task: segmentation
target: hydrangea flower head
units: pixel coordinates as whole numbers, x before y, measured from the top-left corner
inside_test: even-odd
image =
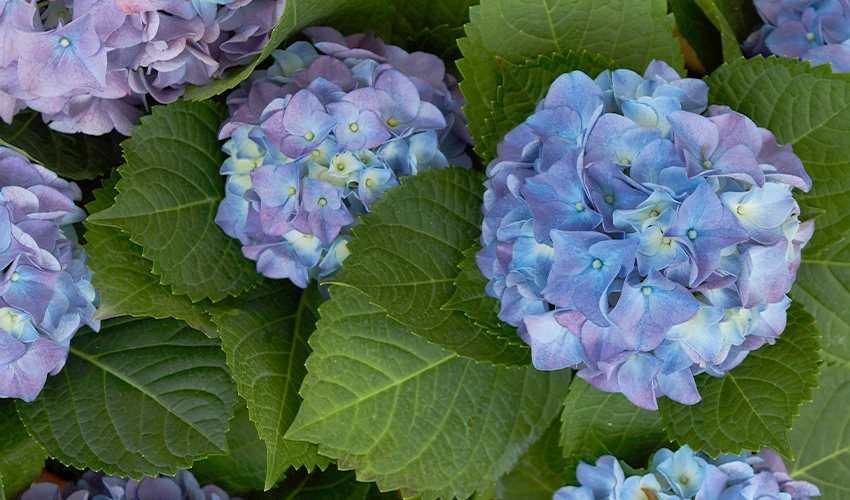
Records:
[[[831,63],[834,72],[850,72],[850,2],[846,0],[755,0],[754,4],[765,24],[753,32],[744,44],[745,51],[751,55],[761,54],[766,56],[772,54],[810,61],[815,65]]]
[[[725,453],[714,460],[702,452],[696,453],[687,445],[674,452],[665,448],[653,454],[648,472],[627,476],[618,460],[612,456],[602,456],[593,466],[581,461],[575,473],[580,486],[565,486],[555,492],[552,500],[655,500],[659,499],[676,500],[740,500],[761,499],[784,500],[808,500],[821,495],[820,489],[808,482],[792,480],[780,457],[773,450],[763,449],[756,454],[746,451],[738,456]]]
[[[314,42],[297,42],[272,54],[275,62],[269,69],[257,71],[227,98],[232,116],[221,126],[220,139],[228,139],[222,148],[228,155],[220,171],[227,177],[226,196],[219,207],[216,221],[227,234],[242,241],[244,255],[257,262],[257,271],[270,278],[285,278],[304,288],[311,279],[331,276],[342,266],[351,227],[386,190],[399,184],[399,177],[435,167],[472,165],[464,150],[471,141],[460,107],[464,104],[455,79],[446,73],[443,62],[435,56],[421,52],[409,53],[366,34],[344,36],[330,28],[310,28],[305,32]]]
[[[518,328],[518,333],[531,347],[534,366],[547,371],[571,367],[598,389],[622,393],[642,408],[657,409],[656,399],[663,395],[686,405],[700,401],[693,375],[705,372],[718,377],[741,362],[750,351],[775,340],[784,330],[789,291],[800,263],[800,252],[813,233],[812,221],[801,222],[792,189],[808,190],[812,182],[789,146],[779,146],[774,136],[739,113],[718,106],[707,107],[707,86],[702,81],[680,78],[668,65],[654,60],[642,76],[629,70],[605,71],[594,80],[579,71],[558,77],[531,117],[506,135],[498,147],[498,157],[488,165],[480,252],[476,262],[489,281],[486,293],[501,300],[500,319]]]
[[[17,112],[28,107],[40,112],[50,127],[61,132],[100,135],[115,129],[126,135],[146,108],[146,95],[161,103],[170,103],[178,98],[189,84],[202,85],[222,76],[231,68],[246,63],[261,52],[284,8],[285,0],[56,0],[45,2],[33,0],[9,0],[0,5],[0,118],[9,123]]]
[[[90,283],[92,273],[86,267],[87,256],[77,242],[73,223],[82,221],[86,214],[73,203],[81,198],[80,190],[75,184],[64,181],[48,170],[31,162],[21,154],[9,148],[0,147],[0,266],[3,270],[0,276],[0,397],[32,401],[37,397],[45,383],[48,374],[55,375],[64,366],[71,338],[83,324],[99,330],[99,322],[93,319],[99,295]]]
[[[163,476],[155,477],[145,476],[139,481],[117,476],[109,476],[104,473],[87,470],[79,481],[68,483],[62,490],[54,483],[38,483],[23,493],[20,500],[85,500],[89,499],[106,500],[181,500],[185,499],[200,500],[241,500],[229,496],[224,490],[214,485],[201,486],[189,470],[179,470],[174,477]]]

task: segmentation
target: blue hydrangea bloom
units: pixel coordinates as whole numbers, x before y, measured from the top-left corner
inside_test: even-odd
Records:
[[[105,500],[241,500],[230,496],[218,486],[206,485],[202,487],[190,471],[180,469],[174,477],[162,476],[156,477],[144,476],[138,481],[117,476],[109,476],[104,473],[87,470],[79,481],[68,483],[62,490],[54,483],[38,483],[27,490],[21,495],[21,500],[86,500],[90,499]]]
[[[810,61],[814,65],[830,63],[834,72],[850,72],[850,4],[845,0],[754,0],[755,5],[764,23],[750,35],[744,44],[745,51],[750,55],[762,54],[766,56],[772,54]]]
[[[285,7],[285,0],[54,0],[45,3],[32,0],[6,0],[0,6],[0,119],[10,123],[17,112],[28,107],[40,112],[50,127],[60,132],[99,135],[115,130],[126,135],[147,108],[147,95],[161,103],[171,103],[181,95],[189,84],[202,85],[224,76],[230,68],[247,63],[262,51]]]
[[[3,270],[0,276],[0,397],[33,401],[40,392],[48,374],[55,375],[64,367],[71,338],[84,323],[97,331],[100,322],[93,319],[99,299],[97,291],[91,285],[92,272],[86,268],[87,256],[77,242],[73,223],[82,221],[86,214],[73,203],[82,197],[77,185],[61,179],[47,169],[32,163],[23,155],[9,148],[0,147],[0,266]]]
[[[344,36],[332,28],[316,27],[304,31],[314,42],[297,42],[272,54],[275,62],[268,70],[255,71],[227,100],[232,116],[222,124],[220,139],[228,139],[222,149],[229,155],[219,171],[227,177],[226,197],[219,206],[216,221],[228,235],[241,240],[244,255],[257,262],[257,271],[270,278],[285,278],[304,288],[312,279],[329,277],[339,270],[346,255],[351,225],[405,175],[414,175],[431,167],[472,166],[465,150],[471,141],[461,109],[464,102],[454,78],[445,72],[444,63],[436,56],[420,52],[409,53],[368,34]],[[515,275],[522,276],[529,294],[540,294],[550,270],[544,259],[529,253],[527,262],[515,262]],[[522,303],[522,295],[512,299]]]
[[[800,252],[813,234],[813,221],[799,221],[800,209],[791,192],[795,188],[807,191],[812,182],[789,145],[778,146],[774,135],[731,109],[707,105],[707,86],[703,81],[681,78],[665,63],[653,61],[642,76],[628,70],[605,71],[593,79],[579,71],[558,77],[531,117],[507,134],[498,147],[498,157],[488,165],[480,252],[476,262],[489,281],[486,293],[501,300],[499,319],[518,327],[518,334],[531,346],[533,365],[542,370],[579,369],[578,375],[602,390],[620,392],[642,408],[657,409],[657,398],[665,395],[685,405],[700,401],[693,376],[705,372],[718,377],[739,364],[751,350],[775,341],[784,329],[789,292],[800,263]]]
[[[657,500],[745,500],[760,499],[783,500],[808,500],[821,495],[820,489],[808,482],[795,480],[790,477],[782,460],[774,451],[764,448],[757,453],[745,451],[740,455],[723,454],[714,459],[701,452],[696,453],[687,445],[674,452],[665,448],[658,451],[653,455],[648,471],[636,471],[629,477],[617,459],[612,456],[601,456],[593,466],[581,461],[575,474],[580,485],[562,487],[554,493],[553,500]]]

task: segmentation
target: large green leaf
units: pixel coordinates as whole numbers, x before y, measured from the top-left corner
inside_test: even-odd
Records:
[[[143,247],[143,256],[152,262],[152,272],[161,277],[161,283],[171,286],[175,293],[187,294],[194,302],[206,298],[216,301],[238,293],[258,283],[261,279],[252,262],[242,256],[239,241],[226,235],[214,222],[219,202],[224,197],[224,179],[218,172],[224,159],[217,136],[217,131],[227,114],[226,107],[209,101],[197,103],[180,100],[167,106],[154,106],[152,116],[142,117],[142,124],[133,129],[131,138],[123,143],[126,164],[118,169],[122,176],[117,185],[118,195],[114,205],[89,217],[88,223],[116,227],[130,234],[131,241]]]
[[[279,486],[279,488],[267,493],[264,498],[275,500],[282,498],[289,500],[337,500],[341,499],[354,500],[378,500],[399,499],[397,492],[381,493],[375,483],[366,483],[357,481],[355,472],[341,471],[332,465],[323,471],[316,471],[309,473],[302,469],[287,471],[286,478]],[[245,500],[252,500],[251,496]]]
[[[720,34],[723,60],[728,62],[743,56],[740,45],[758,25],[762,23],[752,0],[693,0],[703,12]],[[706,51],[717,51],[717,46],[713,47],[700,47]],[[702,55],[698,51],[698,56]]]
[[[481,5],[470,10],[471,23],[466,26],[467,39],[457,42],[465,58],[456,63],[464,78],[461,87],[468,102],[465,111],[471,121],[470,128],[477,143],[490,132],[482,120],[488,118],[502,76],[496,57],[514,64],[523,64],[528,60],[536,59],[539,55],[583,50],[615,62],[620,66],[642,72],[652,59],[665,60],[681,72],[684,68],[678,40],[672,36],[675,20],[667,12],[667,0],[614,0],[603,2],[580,0],[482,0]],[[488,142],[478,146],[475,151],[487,161],[495,155],[492,137]]]
[[[561,487],[567,484],[566,477],[566,469],[567,463],[562,454],[562,449],[559,444],[560,436],[560,422],[556,420],[534,445],[521,457],[511,472],[501,478],[495,487],[496,497],[501,499],[546,500],[551,500],[554,492]]]
[[[173,320],[134,319],[124,318],[104,323],[99,334],[84,328],[72,340],[66,366],[58,375],[49,378],[40,396],[33,403],[18,402],[18,409],[29,433],[54,457],[64,463],[80,469],[89,468],[138,478],[142,475],[174,474],[178,468],[189,468],[194,460],[227,452],[225,436],[235,401],[235,388],[218,341]]]
[[[246,298],[240,297],[233,308],[216,311],[213,316],[221,334],[222,344],[240,395],[246,400],[250,418],[256,425],[260,437],[265,443],[268,454],[264,488],[269,489],[279,481],[288,468],[305,466],[309,471],[317,466],[323,469],[329,464],[326,458],[318,455],[316,446],[302,441],[285,439],[284,435],[295,417],[301,402],[298,390],[307,371],[303,364],[311,351],[306,339],[312,332],[318,315],[317,309],[323,298],[314,287],[301,293],[291,282],[279,282],[269,284]]]
[[[850,212],[846,209],[850,199],[850,175],[845,174],[850,167],[846,145],[850,143],[850,73],[832,73],[828,65],[812,68],[808,62],[772,57],[765,59],[760,56],[749,60],[741,59],[722,66],[707,79],[710,103],[726,105],[750,117],[759,125],[772,131],[780,144],[791,143],[794,151],[802,160],[814,184],[810,193],[798,193],[797,197],[804,209],[825,212],[816,219],[816,231],[805,252],[810,256],[840,241],[850,229]]]
[[[214,324],[205,312],[215,306],[207,300],[195,304],[186,295],[173,295],[169,286],[160,284],[159,277],[152,273],[152,263],[143,257],[142,247],[133,243],[128,235],[113,227],[97,225],[86,221],[85,249],[89,259],[87,264],[94,274],[91,282],[100,292],[100,302],[95,318],[106,319],[123,315],[141,317],[166,318],[170,317],[182,320],[211,337],[217,337],[218,333]],[[114,179],[106,179],[101,187],[94,191],[94,200],[85,206],[91,215],[112,206],[116,193]]]
[[[638,468],[645,466],[650,455],[662,447],[670,445],[662,426],[660,413],[638,408],[620,393],[609,393],[600,391],[581,379],[577,379],[573,383],[564,404],[562,416],[561,441],[564,455],[567,459],[568,479],[573,480],[579,461],[593,463],[602,455],[612,455],[633,467]]]
[[[812,404],[804,406],[789,436],[796,460],[788,463],[789,474],[796,479],[810,481],[819,487],[823,495],[818,499],[827,500],[846,499],[850,490],[850,418],[850,414],[847,410],[850,405],[850,365],[846,362],[824,367],[818,379],[820,386],[814,393],[814,399]]]
[[[412,335],[407,327],[387,317],[383,310],[369,303],[369,297],[351,288],[331,287],[331,300],[319,308],[322,316],[310,341],[313,351],[307,362],[308,374],[300,390],[304,400],[287,437],[319,443],[320,453],[335,458],[342,469],[356,469],[359,480],[376,481],[382,489],[401,489],[405,496],[466,498],[476,490],[482,491],[508,471],[522,454],[548,428],[559,409],[569,383],[570,371],[540,372],[531,368],[500,367],[464,359]]]
[[[29,486],[40,473],[47,458],[47,454],[37,442],[29,436],[17,413],[14,401],[9,399],[0,399],[0,500],[13,497],[19,491]]]
[[[94,178],[121,164],[122,160],[119,144],[124,137],[117,132],[98,137],[81,134],[66,134],[53,131],[42,120],[41,113],[31,110],[25,110],[17,114],[11,125],[0,122],[0,141],[4,141],[25,151],[41,164],[63,177],[78,180]]]
[[[459,273],[457,266],[463,259],[463,253],[480,235],[481,209],[484,177],[480,173],[460,168],[444,168],[402,178],[400,186],[387,191],[384,198],[372,205],[372,213],[361,218],[362,224],[354,227],[355,240],[349,244],[351,255],[346,259],[344,269],[331,281],[356,288],[370,297],[371,301],[385,310],[390,316],[427,340],[466,357],[501,364],[529,364],[530,350],[489,333],[472,322],[461,312],[440,309],[454,294],[454,281]]]
[[[793,303],[788,312],[786,329],[774,346],[766,345],[750,353],[741,364],[721,377],[714,377],[704,374],[697,377],[697,387],[703,401],[691,406],[678,404],[666,398],[659,399],[659,408],[669,438],[714,455],[724,452],[738,453],[743,449],[756,450],[763,446],[769,447],[789,458],[794,455],[788,441],[788,432],[804,401],[812,401],[812,389],[816,387],[821,353],[817,341],[819,334],[814,326],[814,319],[798,303]]]
[[[230,423],[230,427],[226,436],[228,455],[214,456],[195,463],[192,468],[193,473],[201,484],[215,484],[226,490],[229,494],[234,495],[264,488],[266,475],[266,449],[265,444],[259,437],[255,425],[250,421],[246,403],[240,398],[234,410],[234,417]]]

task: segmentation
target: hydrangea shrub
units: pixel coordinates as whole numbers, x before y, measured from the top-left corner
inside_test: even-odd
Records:
[[[286,278],[304,288],[313,277],[321,279],[336,272],[347,255],[348,230],[385,190],[398,184],[398,178],[430,167],[471,166],[471,161],[464,151],[470,140],[460,108],[464,102],[455,81],[438,57],[422,52],[409,53],[367,33],[344,37],[332,28],[311,28],[305,31],[314,43],[297,42],[272,54],[275,62],[268,70],[257,71],[227,98],[231,116],[222,126],[219,138],[228,140],[222,148],[229,155],[220,171],[227,176],[226,193],[215,220],[229,236],[240,239],[243,255],[257,262],[257,271],[270,278]]]
[[[9,123],[17,112],[26,107],[38,110],[53,129],[61,132],[100,135],[115,129],[128,136],[130,126],[137,122],[147,104],[147,96],[160,103],[174,102],[190,84],[202,85],[222,76],[228,69],[245,63],[261,52],[268,41],[270,32],[283,12],[285,0],[57,0],[47,2],[29,0],[9,0],[0,5],[0,118]]]
[[[755,6],[764,24],[752,33],[744,44],[745,51],[750,55],[762,54],[766,56],[771,54],[802,59],[815,65],[831,63],[834,71],[839,72],[850,71],[850,3],[846,0],[754,0]]]
[[[74,203],[82,197],[77,184],[63,180],[50,171],[29,161],[23,154],[9,148],[0,147],[0,266],[4,270],[0,279],[0,397],[32,401],[40,393],[48,374],[55,375],[62,369],[66,360],[71,339],[82,324],[98,330],[100,322],[93,319],[99,295],[90,282],[92,273],[86,266],[87,256],[77,240],[73,224],[84,219],[86,214]]]
[[[649,500],[654,499],[683,500],[687,499],[718,500],[770,499],[777,500],[808,500],[821,494],[820,490],[814,484],[804,481],[795,480],[789,476],[782,460],[775,452],[766,448],[755,454],[746,451],[740,455],[723,454],[714,459],[701,452],[696,453],[686,445],[674,452],[664,447],[653,455],[648,472],[644,474],[635,472],[627,477],[617,458],[609,455],[599,458],[593,466],[583,462],[579,464],[576,473],[580,486],[566,486],[556,491],[552,500],[603,500],[615,498],[621,500]]]
[[[739,364],[750,351],[775,340],[784,330],[789,291],[800,263],[800,252],[815,229],[811,221],[801,222],[792,189],[808,190],[812,183],[791,147],[778,145],[773,134],[731,109],[707,105],[707,86],[701,80],[683,79],[663,62],[653,61],[643,76],[628,70],[604,71],[594,80],[580,71],[558,76],[533,115],[506,135],[498,148],[499,156],[488,165],[479,268],[489,280],[486,293],[501,300],[500,319],[518,328],[518,333],[531,347],[534,366],[544,370],[579,368],[578,375],[603,391],[621,392],[642,408],[657,409],[656,398],[665,395],[685,405],[700,401],[693,375],[705,372],[718,377]]]

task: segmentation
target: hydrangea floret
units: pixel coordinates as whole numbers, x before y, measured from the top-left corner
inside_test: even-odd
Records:
[[[39,111],[52,128],[60,132],[99,135],[115,129],[126,135],[142,114],[149,94],[157,103],[175,102],[189,84],[202,85],[222,76],[229,68],[246,63],[261,52],[269,39],[269,35],[283,11],[285,0],[55,0],[38,2],[34,0],[7,0],[0,3],[0,117],[9,124],[17,112],[27,107]]]
[[[682,78],[664,62],[652,61],[643,76],[629,70],[604,71],[595,80],[578,71],[559,76],[531,117],[507,134],[498,147],[498,157],[488,164],[479,267],[489,281],[486,293],[501,300],[499,319],[518,327],[518,335],[531,346],[533,364],[541,370],[579,369],[578,375],[604,391],[621,392],[640,408],[657,409],[656,398],[664,395],[686,405],[700,401],[693,375],[705,372],[718,377],[741,362],[751,350],[775,341],[785,328],[788,293],[800,262],[800,252],[813,233],[812,221],[801,222],[791,188],[809,190],[811,181],[789,145],[779,146],[773,134],[725,107],[707,107],[707,85],[702,81]]]
[[[257,261],[257,271],[269,278],[286,278],[302,288],[314,277],[323,278],[337,271],[346,255],[351,226],[385,190],[398,184],[401,176],[412,175],[431,167],[472,166],[464,150],[471,141],[460,109],[464,102],[454,78],[446,73],[444,64],[438,57],[422,52],[409,53],[367,33],[344,37],[332,28],[316,27],[305,30],[314,43],[297,42],[272,54],[275,62],[269,69],[257,71],[226,99],[232,115],[221,127],[220,139],[228,139],[222,148],[228,155],[220,171],[227,176],[226,195],[218,210],[216,221],[229,236],[240,239],[244,256]]]
[[[843,72],[850,71],[850,0],[755,0],[754,4],[764,23],[751,34],[744,44],[745,51],[750,55],[762,54],[766,56],[772,54],[811,61],[812,65],[831,63],[834,72]]]
[[[710,500],[747,500],[751,499],[790,500],[808,500],[821,494],[818,488],[810,482],[791,479],[782,460],[773,450],[763,449],[756,454],[746,451],[739,455],[723,454],[714,460],[702,452],[696,453],[686,445],[674,452],[664,447],[653,455],[648,473],[637,472],[627,475],[618,460],[612,456],[602,456],[593,466],[581,461],[575,473],[580,486],[564,486],[554,493],[553,500],[683,500],[687,499]]]
[[[214,485],[201,486],[189,470],[179,470],[174,477],[163,476],[155,477],[145,476],[139,481],[117,476],[109,476],[102,472],[96,472],[89,470],[78,481],[69,483],[62,490],[54,483],[38,483],[23,493],[20,500],[187,500],[241,500],[229,496],[224,490]]]
[[[0,267],[3,271],[0,277],[0,397],[32,401],[37,397],[45,383],[48,374],[55,375],[65,364],[71,339],[84,323],[97,331],[100,322],[93,319],[99,295],[90,282],[92,274],[86,267],[87,256],[77,241],[73,223],[84,220],[85,214],[74,202],[82,197],[76,184],[65,181],[41,166],[30,162],[25,156],[10,148],[0,147]]]

